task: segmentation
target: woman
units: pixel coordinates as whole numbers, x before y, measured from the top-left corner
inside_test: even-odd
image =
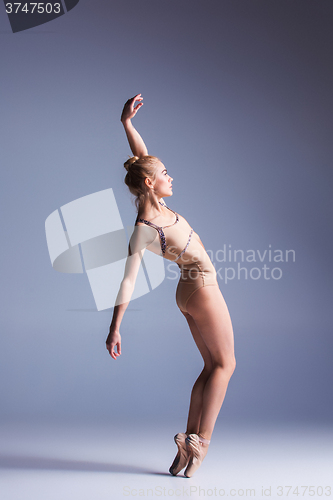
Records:
[[[226,304],[217,283],[215,270],[198,235],[194,232],[185,219],[167,207],[162,198],[172,196],[172,180],[164,166],[156,157],[149,156],[144,141],[133,126],[131,120],[143,104],[141,93],[126,102],[121,118],[134,157],[128,160],[124,165],[127,171],[125,182],[136,197],[138,216],[131,240],[125,273],[115,305],[109,334],[106,341],[106,346],[112,358],[116,359],[121,353],[121,337],[119,331],[122,318],[130,300],[143,253],[146,247],[154,252],[157,244],[164,258],[176,262],[180,269],[180,278],[176,294],[176,302],[187,321],[195,342],[203,358],[204,366],[192,389],[186,432],[177,434],[174,438],[178,448],[178,452],[169,470],[171,474],[176,475],[185,467],[185,477],[191,477],[206,455],[216,420],[223,402],[228,384],[235,367],[234,345],[232,324]]]

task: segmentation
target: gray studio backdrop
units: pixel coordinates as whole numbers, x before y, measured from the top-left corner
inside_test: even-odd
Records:
[[[173,178],[174,196],[166,200],[170,207],[184,216],[202,239],[217,268],[219,284],[229,307],[234,327],[237,365],[218,421],[326,422],[331,414],[332,354],[332,87],[333,8],[331,0],[268,0],[81,0],[73,10],[47,24],[13,35],[3,5],[0,9],[1,99],[1,307],[1,420],[73,420],[178,419],[184,426],[190,389],[202,365],[185,320],[175,304],[176,269],[166,267],[166,280],[152,292],[130,303],[122,324],[123,354],[115,363],[104,347],[112,310],[97,311],[86,274],[61,274],[52,269],[45,238],[45,220],[56,208],[90,194],[112,187],[124,226],[133,224],[136,210],[123,180],[125,171],[122,165],[130,153],[119,119],[124,101],[141,91],[145,103],[134,121],[152,154],[160,157]]]

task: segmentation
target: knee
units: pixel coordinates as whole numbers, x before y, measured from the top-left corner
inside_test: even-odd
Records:
[[[231,378],[231,377],[235,370],[236,366],[236,361],[234,356],[231,356],[227,358],[216,362],[214,367],[221,370],[225,373]]]
[[[230,367],[229,365],[230,372],[230,376],[234,373],[236,366],[236,360],[234,356],[230,359]]]
[[[200,372],[200,377],[205,381],[207,381],[211,374],[213,370],[213,365],[209,365],[205,364],[205,365],[201,373]]]

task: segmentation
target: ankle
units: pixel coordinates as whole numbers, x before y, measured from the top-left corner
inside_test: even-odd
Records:
[[[209,440],[205,438],[200,434],[198,434],[200,444],[203,446],[208,447],[210,443],[210,440]]]
[[[197,431],[193,430],[188,430],[188,427],[186,431],[185,432],[185,433],[187,436],[191,434],[197,434]]]

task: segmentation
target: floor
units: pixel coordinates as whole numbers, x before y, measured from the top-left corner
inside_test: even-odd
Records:
[[[264,425],[220,425],[214,433],[208,454],[200,468],[190,480],[181,475],[173,477],[167,472],[176,452],[173,435],[180,430],[169,424],[159,428],[153,425],[116,424],[71,425],[7,423],[0,426],[0,494],[2,500],[105,500],[129,498],[220,498],[224,497],[245,498],[298,499],[303,498],[333,497],[333,460],[332,447],[333,427],[309,425],[268,426]]]

